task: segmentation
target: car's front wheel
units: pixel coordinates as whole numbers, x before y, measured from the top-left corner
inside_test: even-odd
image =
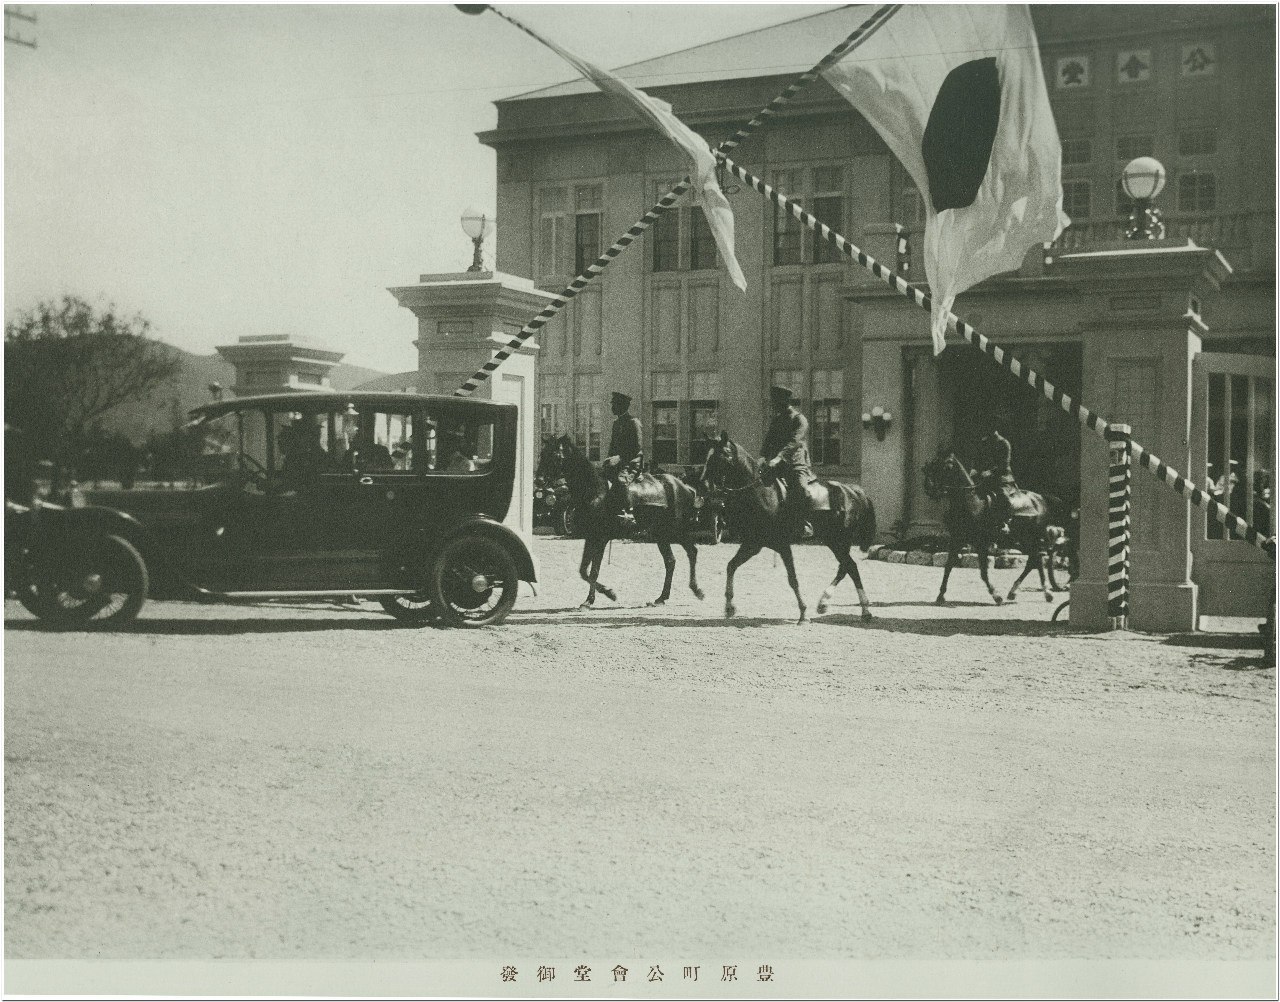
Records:
[[[46,556],[43,564],[34,571],[29,595],[31,603],[22,602],[44,621],[63,627],[85,626],[100,628],[124,625],[136,618],[145,601],[149,586],[149,576],[142,555],[128,540],[116,535],[105,535],[70,553]]]
[[[477,627],[502,623],[516,602],[519,581],[515,561],[506,546],[484,536],[464,535],[448,541],[437,556],[432,568],[430,597],[442,620],[451,626]]]
[[[405,595],[383,596],[379,598],[379,602],[385,611],[402,622],[414,625],[425,625],[437,617],[436,608],[428,594],[422,593]]]

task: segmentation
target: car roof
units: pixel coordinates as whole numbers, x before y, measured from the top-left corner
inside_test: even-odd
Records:
[[[193,420],[214,417],[240,410],[321,410],[350,403],[376,407],[385,406],[391,408],[430,406],[458,411],[468,411],[480,413],[514,409],[517,405],[450,395],[398,392],[353,390],[349,391],[307,391],[285,392],[238,397],[205,404],[192,409],[190,413]]]

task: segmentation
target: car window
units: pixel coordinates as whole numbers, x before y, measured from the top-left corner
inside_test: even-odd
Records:
[[[396,472],[412,472],[417,469],[414,445],[414,421],[412,412],[386,408],[377,408],[352,404],[335,414],[336,443],[341,460],[342,469],[361,472],[391,473]]]
[[[198,439],[199,456],[192,486],[207,486],[225,483],[233,479],[240,465],[243,438],[242,425],[242,414],[231,412],[202,422],[195,426]],[[260,433],[256,443],[259,447],[259,462],[265,461],[264,439]]]
[[[494,422],[479,415],[459,415],[440,413],[427,416],[424,435],[425,469],[429,473],[459,475],[482,475],[490,471],[493,458]]]
[[[342,455],[339,438],[335,434],[336,427],[335,414],[328,411],[299,410],[272,413],[270,417],[270,434],[273,445],[271,471],[274,478],[296,486],[321,474],[335,472],[340,469]]]

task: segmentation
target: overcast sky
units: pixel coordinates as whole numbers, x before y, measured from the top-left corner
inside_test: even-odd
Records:
[[[497,124],[493,100],[571,78],[573,72],[553,54],[492,14],[469,18],[449,6],[111,6],[27,6],[40,20],[20,27],[39,47],[5,46],[5,315],[66,292],[149,317],[161,339],[202,354],[245,334],[304,333],[348,353],[346,361],[390,371],[416,368],[414,319],[385,289],[415,282],[421,272],[465,270],[472,249],[457,220],[465,207],[494,205],[494,156],[474,135]],[[513,13],[589,59],[612,68],[826,9],[829,5],[582,5],[510,5]]]

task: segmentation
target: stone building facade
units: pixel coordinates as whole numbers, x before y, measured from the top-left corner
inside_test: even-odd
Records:
[[[933,359],[925,315],[746,188],[728,195],[736,216],[738,257],[750,286],[744,295],[729,283],[699,209],[686,197],[541,332],[537,400],[541,432],[570,431],[598,458],[608,442],[610,391],[628,392],[643,423],[645,454],[664,465],[700,463],[705,441],[723,429],[750,448],[758,448],[766,421],[768,386],[785,382],[803,399],[820,475],[862,482],[876,499],[882,527],[903,532],[936,530],[941,509],[920,490],[920,465],[944,445],[965,452],[992,423],[1003,427],[1015,445],[1015,470],[1026,485],[1072,497],[1079,495],[1080,431],[1074,422],[962,344]],[[1046,81],[1063,143],[1064,208],[1074,221],[1049,257],[1112,246],[1129,210],[1118,182],[1123,165],[1136,156],[1154,155],[1166,166],[1169,184],[1159,200],[1172,240],[1217,249],[1234,270],[1203,309],[1205,350],[1275,354],[1275,24],[1271,6],[1033,6]],[[685,173],[677,151],[582,81],[497,101],[498,126],[479,137],[497,153],[498,269],[557,292],[632,224]],[[735,151],[734,159],[781,189],[885,264],[895,263],[895,223],[921,247],[921,197],[873,129],[821,80]],[[868,7],[828,12],[626,67],[618,73],[665,100],[713,144],[732,133],[871,12]],[[1073,394],[1084,387],[1082,336],[1091,290],[1075,271],[1059,268],[1036,248],[1018,272],[991,279],[960,298],[955,312]],[[893,416],[887,429],[865,427],[861,416],[877,407]],[[1133,409],[1142,412],[1143,381],[1135,379]],[[923,279],[920,253],[912,277]]]

